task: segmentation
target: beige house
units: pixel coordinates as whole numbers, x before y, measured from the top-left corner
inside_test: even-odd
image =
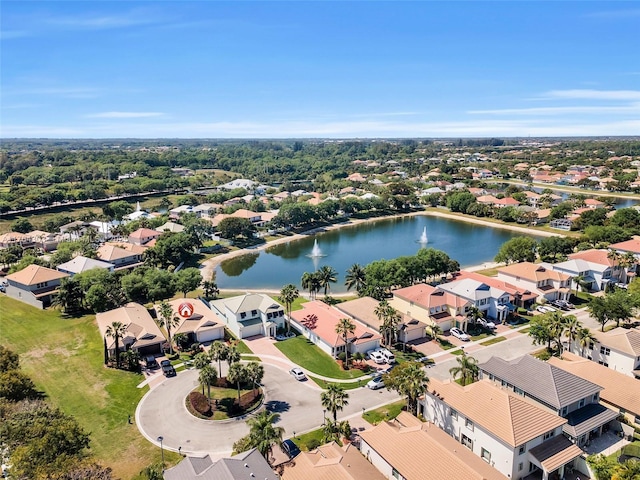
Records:
[[[444,332],[455,326],[466,330],[467,322],[467,313],[472,304],[468,301],[439,288],[424,284],[417,284],[412,286],[393,291],[393,298],[389,300],[389,304],[398,311],[426,325],[438,325]]]
[[[441,480],[445,479],[468,480],[506,480],[507,477],[467,449],[461,447],[460,443],[430,422],[424,422],[407,412],[401,412],[395,420],[382,422],[370,429],[360,433],[361,439],[361,453],[387,478],[399,478],[407,480]]]
[[[106,335],[107,329],[115,322],[121,322],[125,327],[125,333],[119,340],[118,350],[125,351],[130,349],[138,352],[141,356],[151,354],[158,354],[162,352],[162,344],[167,340],[151,316],[148,310],[142,305],[135,303],[130,303],[122,307],[105,312],[96,314],[96,320],[101,336],[106,339],[107,344],[107,348],[112,356],[115,352],[115,338]]]
[[[130,269],[139,266],[143,264],[143,254],[145,248],[137,245],[129,244],[129,248],[125,248],[125,244],[119,245],[110,243],[106,243],[97,249],[97,257],[101,260],[113,264],[116,271],[126,269]]]
[[[548,268],[542,265],[529,262],[522,262],[509,265],[498,269],[498,279],[508,282],[538,295],[539,298],[544,298],[549,302],[557,300],[569,300],[572,278],[570,275]]]
[[[70,276],[66,273],[62,272],[38,265],[32,264],[22,270],[6,276],[7,284],[6,291],[6,295],[10,297],[38,308],[42,309],[50,305],[57,292],[62,279]]]
[[[335,441],[311,451],[302,452],[295,457],[295,461],[285,464],[281,479],[286,480],[353,480],[357,479],[382,480],[389,478],[384,476],[372,465],[367,460],[352,444],[348,443],[342,448]]]
[[[606,332],[596,331],[591,331],[597,341],[590,345],[582,353],[580,346],[574,343],[570,348],[573,353],[581,353],[590,360],[604,366],[623,374],[640,379],[640,331],[637,327],[629,329],[620,327]]]
[[[220,318],[199,299],[178,299],[167,302],[171,306],[175,315],[179,320],[179,326],[172,328],[172,336],[178,333],[182,333],[188,336],[189,343],[205,343],[224,338],[224,329],[225,321]],[[181,307],[186,303],[192,307],[192,314],[186,318],[180,313]],[[158,318],[160,317],[159,309],[159,305],[153,305]]]

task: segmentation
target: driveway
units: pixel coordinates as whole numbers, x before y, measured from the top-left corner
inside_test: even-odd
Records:
[[[175,451],[191,455],[208,453],[217,458],[231,455],[233,443],[250,432],[245,418],[216,422],[198,419],[189,414],[185,406],[185,399],[189,392],[198,386],[198,371],[194,369],[180,372],[176,377],[167,379],[147,393],[139,403],[136,412],[136,423],[142,434],[150,441],[159,446],[158,437],[163,436],[163,447]],[[277,425],[285,428],[285,438],[318,428],[323,423],[323,409],[320,402],[320,389],[310,380],[300,383],[280,368],[264,363],[265,373],[263,382],[266,395],[264,407],[281,415]],[[397,393],[383,389],[375,391],[362,387],[357,389],[349,390],[349,405],[339,414],[338,419],[346,419],[351,416],[361,416],[363,408],[368,409],[384,405],[399,399]],[[226,373],[225,364],[222,373]]]

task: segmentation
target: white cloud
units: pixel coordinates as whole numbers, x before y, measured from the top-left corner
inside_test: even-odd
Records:
[[[88,118],[140,118],[159,117],[165,114],[161,112],[131,112],[111,111],[109,112],[104,112],[86,115],[85,117]]]
[[[573,89],[571,90],[553,90],[545,93],[544,97],[548,98],[567,99],[580,99],[603,100],[624,100],[629,101],[636,100],[640,100],[640,90],[605,90],[583,89]]]
[[[640,114],[640,103],[635,103],[625,106],[578,106],[556,107],[509,108],[505,109],[474,110],[466,112],[475,115],[481,114],[494,115],[553,115],[584,114],[592,114],[596,115],[609,114]]]

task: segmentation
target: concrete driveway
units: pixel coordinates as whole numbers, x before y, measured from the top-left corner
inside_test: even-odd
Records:
[[[241,418],[225,421],[211,421],[198,419],[189,414],[185,406],[185,398],[192,389],[198,386],[198,370],[184,370],[175,377],[167,379],[147,393],[139,403],[136,412],[136,423],[142,434],[150,441],[159,446],[158,436],[163,436],[163,447],[175,451],[179,450],[184,454],[203,454],[208,453],[217,458],[231,455],[233,443],[248,433],[247,418]],[[320,401],[320,389],[311,380],[299,382],[280,368],[264,363],[265,374],[263,382],[266,395],[264,408],[280,414],[280,419],[277,425],[285,428],[285,438],[318,428],[323,423],[323,411]],[[363,408],[368,409],[384,405],[399,399],[397,393],[383,389],[375,391],[362,387],[357,389],[349,390],[349,405],[339,414],[338,419],[346,419],[351,416],[361,416]],[[227,372],[223,364],[223,375]]]

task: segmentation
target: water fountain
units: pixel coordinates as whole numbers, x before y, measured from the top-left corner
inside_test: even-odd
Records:
[[[425,226],[421,235],[420,240],[419,238],[419,243],[424,245],[428,243],[427,233],[426,230],[426,226]]]
[[[317,241],[317,239],[315,239],[314,244],[310,255],[313,259],[314,258],[322,257],[323,255]]]

